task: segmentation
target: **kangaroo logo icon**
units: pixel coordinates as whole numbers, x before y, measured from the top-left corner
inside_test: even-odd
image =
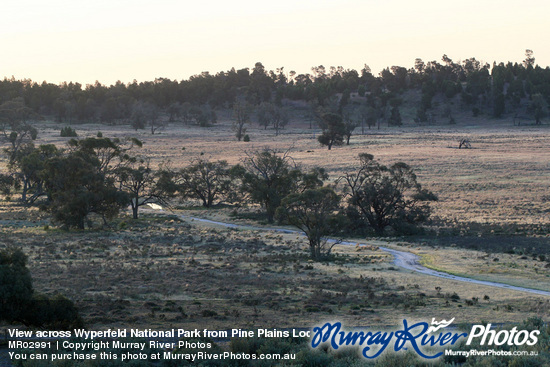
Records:
[[[439,322],[436,321],[435,318],[432,318],[432,326],[429,327],[427,331],[427,333],[430,333],[438,331],[440,329],[448,327],[455,319],[455,318],[452,319],[448,321],[446,320],[442,320]]]

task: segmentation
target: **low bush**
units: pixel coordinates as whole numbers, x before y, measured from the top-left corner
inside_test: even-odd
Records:
[[[61,137],[77,137],[78,135],[74,129],[69,126],[65,126],[67,127],[62,128],[60,134]]]

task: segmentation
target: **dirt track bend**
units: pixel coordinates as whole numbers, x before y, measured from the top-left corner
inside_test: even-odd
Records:
[[[550,292],[546,291],[520,287],[501,283],[471,279],[433,270],[420,265],[418,256],[409,252],[396,250],[379,246],[380,249],[394,256],[393,264],[398,267],[408,270],[431,276],[457,281],[473,284],[476,284],[524,292],[550,297]],[[180,215],[182,218],[195,221],[217,225],[229,228],[254,230],[271,231],[285,233],[299,234],[304,235],[301,231],[281,228],[267,228],[236,224],[216,221],[184,215]],[[340,244],[347,245],[356,245],[358,242],[340,242]]]

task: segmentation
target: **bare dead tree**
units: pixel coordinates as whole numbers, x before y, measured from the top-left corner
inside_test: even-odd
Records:
[[[459,149],[466,148],[464,149],[469,149],[471,148],[471,144],[469,140],[469,139],[464,138],[459,141]]]

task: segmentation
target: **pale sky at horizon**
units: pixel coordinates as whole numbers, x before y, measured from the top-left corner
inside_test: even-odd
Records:
[[[485,62],[521,62],[525,57],[525,49],[533,49],[537,64],[543,67],[550,65],[550,50],[546,38],[550,33],[547,18],[550,8],[550,1],[536,0],[520,3],[510,1],[464,0],[459,2],[387,0],[298,1],[282,0],[271,2],[236,0],[230,3],[218,0],[189,1],[99,0],[92,1],[40,0],[7,0],[1,6],[4,16],[0,26],[0,37],[4,50],[0,63],[0,77],[28,78],[38,82],[45,80],[56,84],[65,81],[112,84],[118,80],[124,82],[153,80],[158,77],[181,80],[203,71],[216,72],[253,66],[258,60],[269,70],[283,66],[286,72],[308,73],[315,65],[338,66],[360,70],[366,63],[376,75],[385,67],[396,65],[413,68],[415,58],[441,61],[441,55],[446,54],[456,62],[472,57]]]

